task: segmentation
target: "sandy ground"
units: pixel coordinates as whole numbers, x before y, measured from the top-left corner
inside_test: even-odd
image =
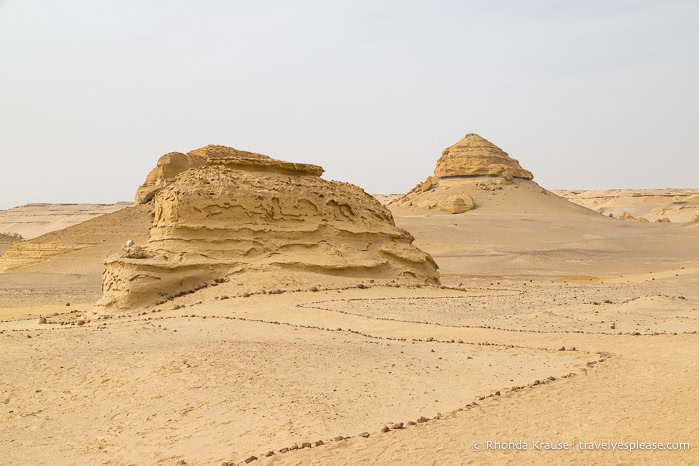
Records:
[[[522,215],[479,209],[460,215],[409,216],[395,218],[440,265],[445,288],[371,286],[366,289],[306,291],[241,297],[240,285],[231,281],[174,299],[164,305],[122,313],[76,326],[100,290],[94,274],[78,273],[95,269],[93,254],[70,253],[73,274],[63,273],[56,259],[20,272],[0,274],[0,366],[0,388],[2,464],[237,464],[254,455],[259,458],[254,464],[697,464],[699,439],[699,288],[699,229],[696,224],[648,224],[624,222],[593,215]],[[633,451],[581,450],[578,441],[689,442],[691,450]],[[486,450],[488,440],[528,443],[528,451]],[[576,443],[563,451],[532,450],[532,441]],[[37,313],[47,317],[47,324],[39,324]]]

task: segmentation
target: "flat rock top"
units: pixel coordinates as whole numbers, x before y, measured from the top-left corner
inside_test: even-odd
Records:
[[[187,154],[204,157],[209,165],[223,164],[233,166],[247,167],[253,169],[294,172],[303,175],[321,176],[324,171],[322,167],[316,165],[288,162],[277,160],[262,154],[238,150],[230,147],[218,145],[209,145],[189,152]]]

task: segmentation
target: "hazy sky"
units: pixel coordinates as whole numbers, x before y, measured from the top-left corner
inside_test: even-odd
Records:
[[[494,142],[534,173],[535,181],[548,188],[632,188],[699,187],[699,1],[572,1],[214,1],[0,0],[0,209],[31,202],[111,202],[130,199],[160,155],[172,151],[184,152],[212,143],[263,153],[283,160],[321,164],[326,170],[325,178],[352,182],[373,193],[405,192],[432,173],[441,151],[472,131]]]

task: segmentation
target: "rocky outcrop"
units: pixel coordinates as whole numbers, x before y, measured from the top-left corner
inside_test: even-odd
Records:
[[[628,212],[623,212],[619,215],[618,219],[621,220],[639,222],[649,222],[649,220],[643,217],[638,217],[638,218],[633,216]]]
[[[460,196],[453,196],[446,199],[439,204],[439,208],[444,211],[454,214],[462,213],[475,208],[475,205],[473,200],[470,196],[466,195],[462,195]]]
[[[154,169],[148,174],[144,183],[137,190],[134,201],[134,205],[142,204],[151,201],[157,192],[175,181],[175,177],[180,173],[188,169],[201,166],[205,164],[205,159],[202,155],[191,153],[185,154],[177,152],[171,152],[160,157]]]
[[[0,256],[2,256],[12,245],[18,241],[16,239],[6,235],[0,233]]]
[[[2,234],[16,240],[18,240],[20,241],[24,239],[21,234],[20,234],[16,232],[6,232]]]
[[[128,253],[109,257],[103,279],[103,296],[99,305],[110,308],[123,308],[150,304],[179,291],[191,289],[213,280],[229,277],[238,284],[262,277],[282,287],[286,278],[298,281],[302,277],[348,280],[403,281],[418,283],[438,283],[437,265],[429,255],[412,245],[413,236],[395,226],[391,213],[375,199],[353,184],[322,180],[323,169],[319,166],[278,161],[266,156],[221,146],[208,146],[189,153],[207,160],[204,165],[181,172],[170,185],[159,190],[154,197],[155,216],[148,241],[139,252],[144,258],[127,257]]]
[[[435,177],[468,176],[498,176],[508,180],[515,178],[520,178],[529,180],[533,179],[532,173],[522,168],[517,160],[510,157],[501,149],[490,142],[474,133],[470,133],[457,143],[445,149],[437,163],[434,173]]]

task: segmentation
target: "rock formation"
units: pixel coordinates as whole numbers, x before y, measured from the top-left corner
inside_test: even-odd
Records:
[[[201,166],[205,164],[205,159],[201,155],[191,152],[187,154],[176,152],[171,152],[160,157],[154,169],[148,174],[144,183],[137,190],[134,201],[134,205],[142,204],[151,201],[157,192],[175,181],[175,177],[180,173],[188,169]]]
[[[643,217],[638,217],[638,218],[633,216],[628,212],[623,212],[619,215],[618,219],[621,220],[639,222],[649,222],[649,220]]]
[[[7,236],[16,240],[20,240],[20,241],[24,239],[21,234],[20,234],[16,232],[6,232],[1,234]]]
[[[356,186],[320,179],[323,169],[319,166],[278,161],[264,155],[241,151],[223,146],[207,146],[186,155],[201,157],[205,164],[181,172],[171,184],[158,190],[154,197],[155,215],[148,242],[137,252],[140,257],[132,257],[133,244],[127,244],[125,253],[112,256],[106,262],[100,306],[116,308],[145,305],[163,300],[170,295],[228,277],[232,283],[258,284],[265,280],[281,288],[287,280],[293,286],[315,285],[321,279],[345,284],[372,279],[378,282],[395,280],[417,283],[439,283],[437,266],[430,256],[412,245],[413,236],[395,226],[391,213],[375,199]]]
[[[0,256],[2,256],[12,245],[18,241],[16,239],[6,235],[0,233]]]
[[[435,177],[468,176],[498,176],[510,181],[514,178],[520,178],[529,180],[533,179],[532,173],[522,168],[517,160],[510,157],[501,149],[490,142],[474,133],[470,133],[457,143],[445,149],[437,163],[434,173]]]
[[[554,193],[577,204],[594,210],[605,215],[613,214],[617,218],[625,211],[635,217],[643,217],[651,221],[667,218],[673,223],[681,223],[692,222],[693,218],[699,214],[699,189],[684,189],[666,188],[664,189],[620,189],[598,190],[566,190],[554,191]]]
[[[500,213],[533,213],[544,214],[579,213],[590,215],[594,213],[564,200],[537,185],[533,180],[533,174],[521,167],[518,161],[510,157],[498,147],[478,135],[472,133],[467,135],[460,141],[444,150],[436,165],[433,176],[429,177],[404,196],[387,204],[396,215],[407,215],[460,214],[476,209]]]
[[[459,196],[453,196],[446,199],[439,204],[440,209],[453,214],[457,214],[465,212],[474,208],[474,201],[470,196],[466,195]]]

